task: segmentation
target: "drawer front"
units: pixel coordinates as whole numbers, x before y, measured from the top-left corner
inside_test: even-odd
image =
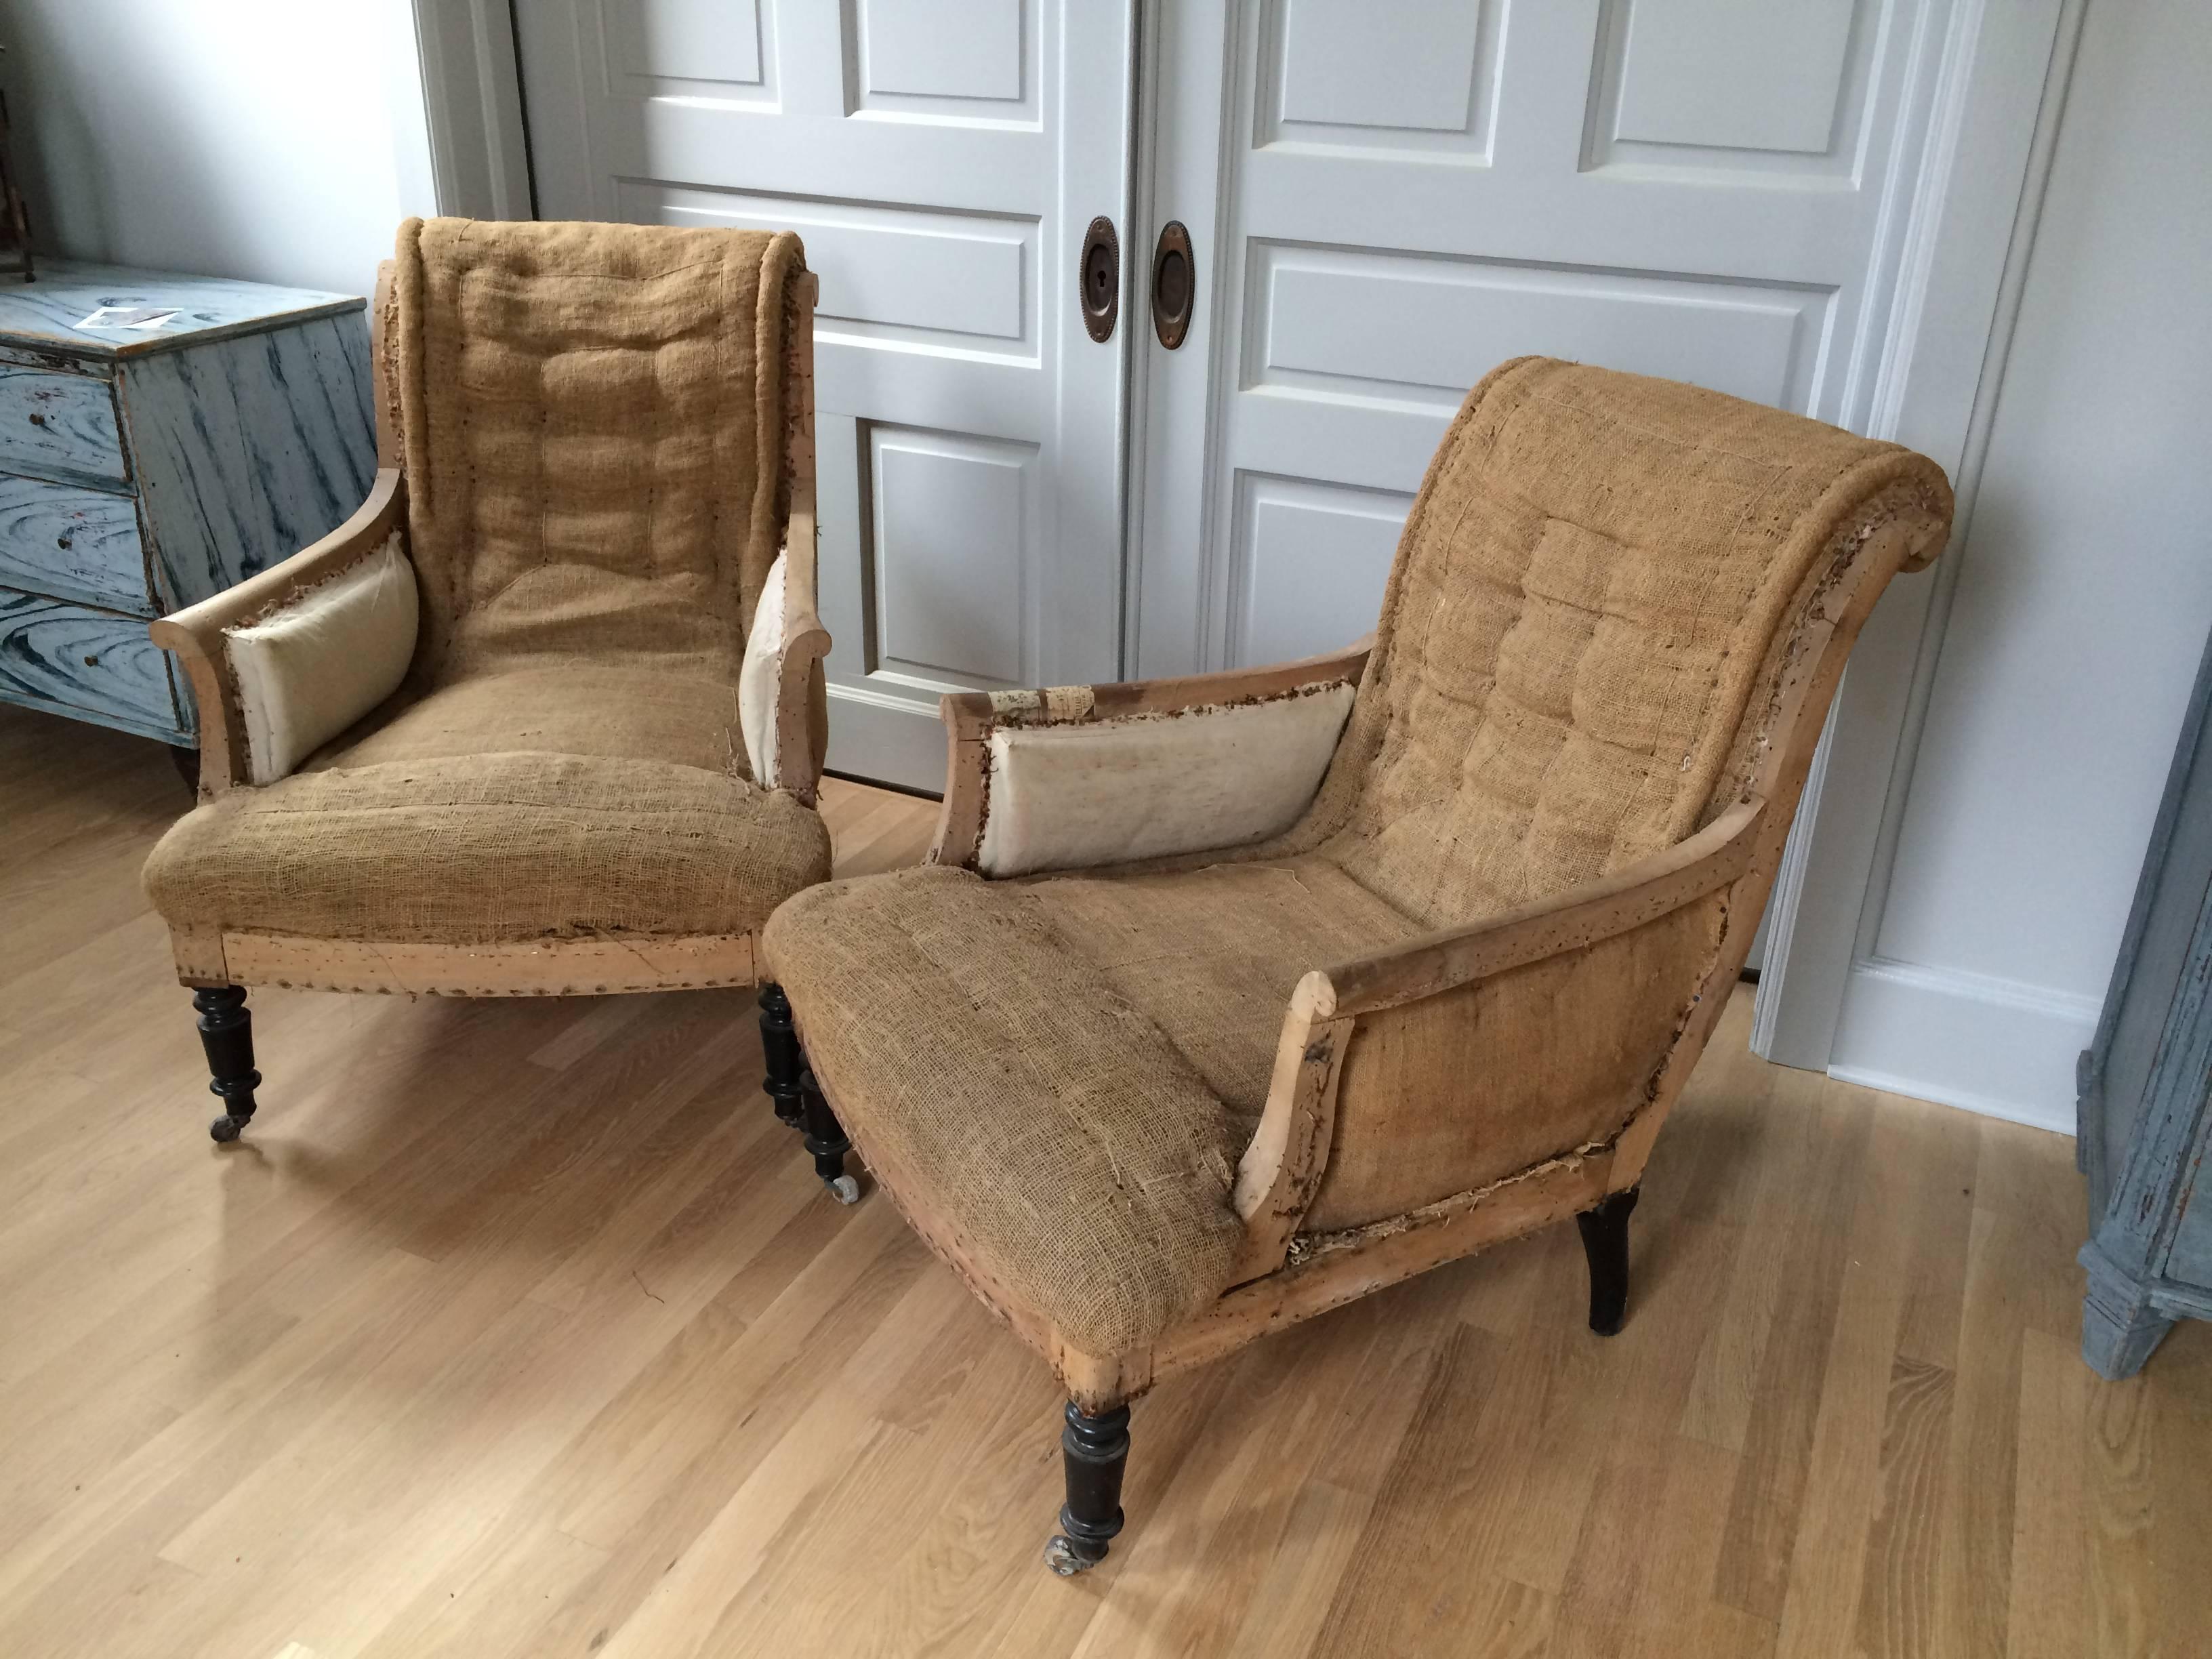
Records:
[[[0,590],[0,697],[153,736],[174,735],[180,728],[164,653],[152,643],[143,619],[33,595]]]
[[[128,476],[120,446],[112,392],[108,382],[74,374],[50,372],[15,366],[0,366],[0,469],[58,480],[122,486]]]
[[[0,584],[149,617],[160,613],[150,594],[135,497],[34,478],[0,475]]]

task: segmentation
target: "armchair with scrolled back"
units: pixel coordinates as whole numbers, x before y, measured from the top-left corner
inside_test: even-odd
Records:
[[[872,1170],[919,1232],[1050,1363],[1066,1388],[1066,1504],[1048,1558],[1062,1572],[1096,1563],[1117,1530],[1129,1402],[1169,1375],[1482,1246],[1576,1216],[1589,1256],[1592,1328],[1618,1330],[1626,1307],[1628,1216],[1651,1147],[1745,960],[1846,654],[1890,576],[1928,563],[1948,536],[1952,497],[1940,469],[1908,450],[1687,386],[1534,357],[1503,364],[1468,395],[1411,507],[1372,641],[1328,659],[1170,681],[947,698],[951,769],[933,866],[809,889],[777,910],[763,941],[795,1009],[813,1077]]]

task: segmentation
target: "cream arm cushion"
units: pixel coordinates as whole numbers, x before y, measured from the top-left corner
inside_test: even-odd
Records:
[[[787,553],[777,555],[760,592],[740,672],[738,688],[740,731],[754,781],[765,787],[777,787],[778,732],[777,707],[781,686],[787,622]]]
[[[989,734],[987,816],[975,866],[981,874],[994,878],[1088,867],[1246,844],[1280,832],[1297,822],[1318,789],[1357,696],[1353,684],[1340,681],[1256,702],[1065,724],[1000,726]]]
[[[262,621],[223,630],[228,658],[243,721],[249,783],[262,786],[289,775],[306,757],[359,719],[398,688],[413,657],[420,623],[416,575],[396,530],[376,550],[335,578],[304,592]]]

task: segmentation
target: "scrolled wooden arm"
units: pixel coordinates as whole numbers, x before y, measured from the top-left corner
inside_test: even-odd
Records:
[[[1327,685],[1357,685],[1374,643],[1371,635],[1343,651],[1262,667],[1153,680],[1002,692],[947,695],[939,705],[947,735],[948,761],[944,805],[929,862],[975,868],[991,808],[991,739],[998,732],[1105,724],[1200,711],[1224,710],[1277,700],[1304,689]]]
[[[265,619],[380,550],[405,520],[404,477],[396,466],[380,470],[366,501],[347,521],[307,549],[212,597],[148,624],[155,643],[177,655],[187,671],[198,707],[200,747],[200,791],[203,799],[246,781],[246,757],[224,640],[225,630]]]
[[[1738,804],[1678,845],[1630,867],[1468,927],[1431,933],[1329,969],[1339,1014],[1355,1017],[1443,992],[1538,959],[1580,950],[1656,919],[1735,881],[1750,867],[1765,801],[1757,797]]]
[[[1337,1089],[1346,1054],[1356,1036],[1385,1034],[1395,1012],[1542,960],[1597,957],[1613,941],[1706,899],[1748,874],[1759,849],[1765,801],[1753,796],[1674,847],[1628,868],[1468,927],[1439,932],[1304,976],[1290,1000],[1262,1117],[1240,1162],[1232,1201],[1248,1231],[1239,1278],[1255,1278],[1279,1267],[1322,1183],[1337,1135]],[[1684,986],[1685,1000],[1704,994],[1698,985]]]

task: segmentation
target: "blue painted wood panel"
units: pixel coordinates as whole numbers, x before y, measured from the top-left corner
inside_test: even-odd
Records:
[[[67,482],[124,486],[128,479],[110,385],[80,374],[0,366],[0,470]]]
[[[2084,1309],[2084,1356],[2104,1376],[2125,1376],[2144,1362],[2174,1316],[2212,1312],[2212,1200],[2199,1199],[2200,1171],[2212,1125],[2212,644],[2207,644],[2095,1039],[2080,1064],[2079,1155],[2089,1183],[2092,1235],[2081,1257],[2089,1272]]]
[[[357,312],[121,365],[118,391],[153,541],[156,580],[170,604],[189,604],[226,588],[306,547],[343,523],[367,497],[375,471],[368,347],[364,316]]]
[[[0,474],[0,586],[18,587],[147,617],[160,614],[152,596],[134,497],[80,486]]]
[[[42,264],[37,284],[0,288],[0,696],[173,740],[189,740],[197,721],[187,688],[144,634],[144,618],[207,598],[308,546],[347,519],[366,496],[375,471],[366,307],[358,297],[58,260]],[[84,319],[102,307],[139,307],[167,313],[155,329],[83,328]]]
[[[72,372],[104,380],[112,378],[112,364],[106,359],[76,356],[63,349],[9,343],[0,339],[0,366],[12,366]]]
[[[0,287],[0,333],[20,344],[59,349],[78,357],[131,358],[203,343],[244,331],[262,330],[313,317],[362,308],[362,298],[225,278],[154,271],[85,262],[40,259],[36,283]],[[101,307],[175,308],[177,314],[155,330],[83,328],[77,325]]]
[[[150,641],[143,619],[32,595],[0,592],[0,698],[171,741],[190,741],[179,721],[165,654]]]
[[[2165,1273],[2167,1278],[2196,1286],[2212,1287],[2212,1194],[2192,1182],[2189,1199],[2179,1218]],[[2199,1125],[2199,1144],[2193,1149],[2192,1165],[2200,1170],[2206,1149],[2202,1142],[2206,1128]]]

